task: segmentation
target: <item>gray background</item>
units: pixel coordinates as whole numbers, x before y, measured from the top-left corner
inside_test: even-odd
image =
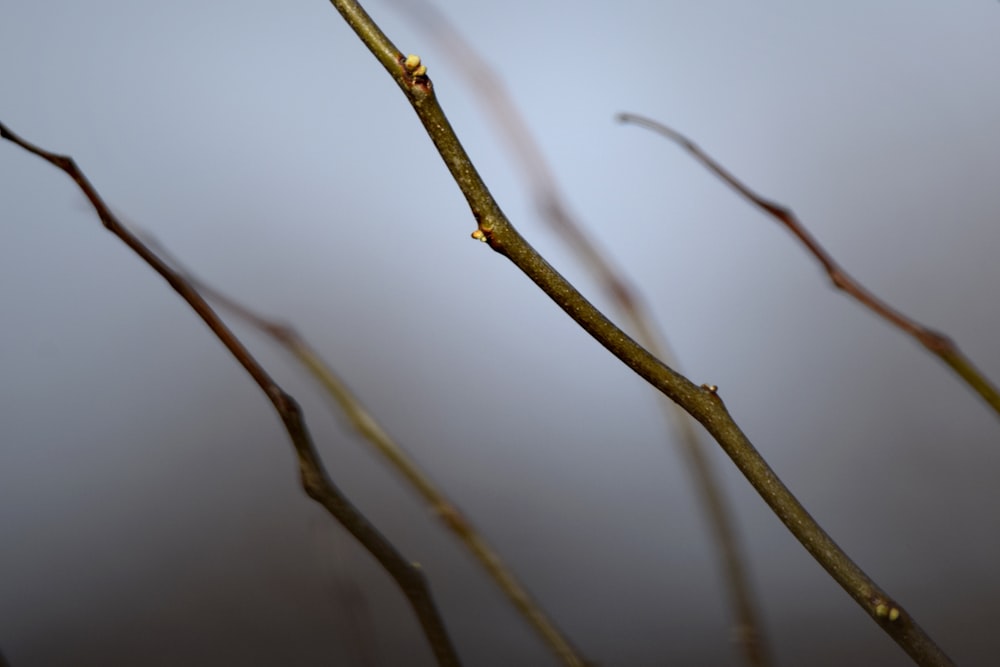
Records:
[[[778,472],[847,551],[906,606],[962,665],[996,664],[1000,491],[997,417],[946,368],[912,342],[834,291],[791,236],[740,200],[672,145],[642,130],[613,123],[617,111],[647,113],[686,132],[760,191],[793,207],[849,270],[906,312],[951,334],[988,375],[998,379],[1000,155],[1000,6],[995,2],[534,2],[441,2],[446,15],[495,63],[538,137],[576,212],[650,300],[692,380],[717,384],[732,412]],[[507,262],[470,238],[472,218],[399,90],[325,2],[4,0],[0,30],[0,119],[25,137],[75,158],[118,212],[145,227],[213,284],[297,325],[325,353],[372,410],[479,525],[588,656],[608,666],[737,664],[714,558],[681,461],[667,442],[652,391],[579,330]],[[266,400],[172,291],[101,227],[72,183],[52,167],[4,142],[0,156],[0,644],[13,665],[360,665],[365,635],[379,665],[429,665],[429,653],[405,602],[381,570],[299,490],[290,447]],[[450,536],[326,406],[307,375],[260,334],[238,327],[265,364],[301,401],[334,478],[407,555],[423,565],[468,665],[553,665],[546,651]],[[779,665],[902,665],[909,661],[805,553],[722,456],[713,450],[738,516]],[[508,153],[443,51],[390,3],[370,2],[369,9],[402,50],[422,54],[453,123],[502,206],[537,248],[599,304],[608,305],[560,240],[541,223]]]

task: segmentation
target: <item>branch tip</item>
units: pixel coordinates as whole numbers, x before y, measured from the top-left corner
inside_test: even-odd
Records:
[[[840,267],[829,252],[816,240],[791,208],[765,198],[751,188],[688,138],[664,124],[649,118],[629,113],[622,113],[617,116],[622,121],[636,124],[657,133],[678,144],[704,167],[755,206],[766,213],[792,233],[823,268],[834,286],[852,297],[875,314],[911,336],[950,367],[996,412],[1000,415],[1000,393],[990,380],[970,361],[962,355],[955,344],[947,336],[926,327],[883,301]]]

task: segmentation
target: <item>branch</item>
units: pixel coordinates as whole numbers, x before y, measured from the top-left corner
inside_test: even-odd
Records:
[[[398,0],[396,4],[440,42],[449,53],[451,63],[458,68],[520,166],[525,185],[534,198],[536,207],[560,239],[566,242],[593,276],[623,317],[641,345],[666,363],[676,367],[666,337],[650,312],[642,295],[589,236],[560,193],[557,181],[530,129],[496,71],[429,0]],[[770,664],[769,651],[757,610],[736,525],[712,463],[690,417],[674,402],[660,396],[659,403],[668,428],[676,434],[675,444],[687,466],[715,543],[736,627],[736,635],[748,666],[763,667]]]
[[[335,485],[324,468],[307,429],[301,409],[295,400],[276,383],[191,284],[181,275],[172,269],[124,226],[111,211],[72,158],[47,151],[21,138],[0,122],[0,138],[6,139],[64,171],[78,186],[89,200],[104,226],[121,240],[161,276],[187,302],[265,394],[280,417],[296,451],[302,485],[307,495],[321,505],[356,538],[395,580],[415,611],[440,665],[451,667],[461,664],[431,595],[426,578],[418,566],[404,558],[395,548],[343,494]]]
[[[900,605],[874,583],[829,537],[779,479],[730,416],[714,385],[698,386],[657,359],[604,316],[532,248],[510,223],[478,174],[437,101],[427,70],[416,56],[403,56],[355,0],[330,0],[334,6],[401,88],[465,197],[477,223],[473,236],[513,262],[575,321],[620,360],[699,421],[727,453],[755,489],[805,548],[875,621],[920,665],[937,666],[954,664]]]
[[[913,337],[930,352],[940,358],[950,367],[1000,415],[1000,392],[959,349],[949,337],[931,329],[904,315],[877,297],[843,270],[832,257],[812,236],[794,213],[788,208],[761,196],[752,190],[685,136],[663,124],[645,117],[629,113],[620,113],[617,118],[622,122],[635,124],[656,132],[678,144],[710,171],[759,208],[790,230],[819,262],[835,287],[845,292],[878,315]]]
[[[433,513],[462,542],[520,613],[535,629],[544,641],[563,662],[570,665],[583,665],[587,664],[569,640],[557,627],[475,526],[415,462],[400,445],[396,443],[321,356],[293,327],[270,320],[196,278],[155,241],[146,234],[142,234],[145,244],[152,248],[202,294],[271,337],[284,347],[311,373],[350,421],[355,430],[373,446],[403,477],[430,507]]]

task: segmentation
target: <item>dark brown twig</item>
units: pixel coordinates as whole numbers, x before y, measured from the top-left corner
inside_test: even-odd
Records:
[[[666,125],[645,117],[630,113],[620,113],[617,118],[622,122],[635,124],[654,131],[678,144],[704,166],[748,200],[787,228],[801,241],[822,266],[835,287],[842,290],[877,314],[913,337],[929,351],[939,357],[972,387],[996,412],[1000,415],[1000,392],[959,349],[950,338],[907,317],[877,297],[843,270],[826,250],[816,241],[798,218],[790,209],[757,194],[689,139]]]
[[[356,538],[395,580],[415,611],[440,666],[457,667],[460,662],[439,612],[432,598],[426,578],[420,568],[403,557],[395,548],[343,494],[335,485],[325,469],[316,450],[297,402],[277,384],[192,285],[147,247],[118,220],[71,157],[56,154],[45,150],[21,138],[0,122],[0,138],[6,139],[62,170],[75,182],[90,202],[104,226],[121,240],[167,281],[205,323],[265,394],[280,417],[296,451],[302,485],[307,495],[321,505]]]

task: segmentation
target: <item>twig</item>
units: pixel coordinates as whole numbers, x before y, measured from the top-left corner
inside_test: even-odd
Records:
[[[579,652],[558,628],[474,525],[402,448],[385,432],[377,421],[315,349],[291,326],[276,322],[259,314],[197,278],[148,235],[142,234],[146,245],[153,248],[206,297],[269,335],[288,350],[317,379],[347,417],[357,432],[374,446],[428,504],[433,512],[466,547],[520,612],[558,656],[567,664],[586,665]]]
[[[0,138],[6,139],[64,171],[80,188],[92,205],[104,226],[121,240],[167,281],[205,323],[265,394],[280,417],[296,451],[302,485],[307,495],[320,504],[360,542],[395,580],[415,611],[440,665],[451,667],[461,664],[432,597],[425,577],[419,566],[406,560],[360,511],[352,505],[331,480],[318,455],[297,402],[278,385],[190,283],[172,269],[119,221],[72,158],[47,151],[21,138],[0,122]]]
[[[901,606],[871,580],[829,537],[779,479],[730,416],[714,386],[698,386],[657,359],[616,326],[537,253],[508,220],[475,169],[438,102],[426,68],[416,56],[404,56],[355,0],[330,1],[403,91],[467,201],[478,226],[472,237],[489,244],[493,250],[508,258],[571,317],[616,357],[687,411],[705,427],[793,535],[870,616],[920,665],[937,666],[954,664]]]
[[[665,335],[650,312],[642,295],[589,236],[562,196],[555,177],[529,127],[497,72],[429,0],[397,0],[394,4],[406,12],[449,51],[451,63],[456,66],[477,96],[486,115],[490,117],[519,165],[525,185],[533,196],[537,208],[559,237],[574,250],[627,322],[640,344],[670,366],[677,367]],[[691,419],[678,405],[661,395],[658,401],[669,430],[675,431],[677,448],[688,467],[698,497],[714,540],[737,631],[735,635],[747,663],[754,667],[765,667],[771,663],[766,640],[758,614],[737,529],[719,480]]]
[[[789,229],[803,244],[822,266],[835,287],[845,292],[878,315],[910,335],[949,366],[1000,415],[1000,392],[959,349],[948,336],[926,327],[904,315],[877,297],[843,270],[832,257],[814,238],[790,209],[757,194],[689,139],[666,125],[645,117],[630,113],[620,113],[617,118],[622,122],[635,124],[651,130],[675,142],[709,170],[756,206]]]

